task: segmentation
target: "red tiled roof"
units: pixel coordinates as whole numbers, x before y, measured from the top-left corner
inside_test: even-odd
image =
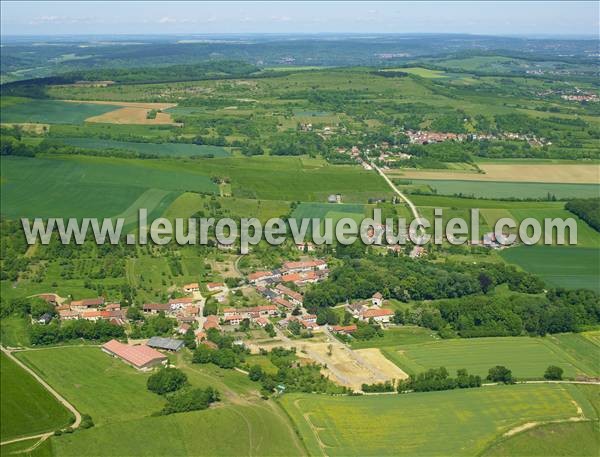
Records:
[[[263,277],[267,277],[272,275],[272,272],[270,271],[257,271],[259,272],[252,273],[248,275],[248,280],[253,281],[253,280],[257,280]]]
[[[369,318],[376,317],[389,316],[394,314],[395,313],[391,310],[387,309],[368,309],[363,313],[363,317],[368,319]]]
[[[86,299],[74,301],[71,302],[71,306],[84,306],[88,307],[95,306],[99,306],[104,304],[104,298],[102,297],[97,297],[99,298],[90,299]]]
[[[180,297],[182,298],[178,298],[170,299],[168,303],[169,305],[176,304],[187,304],[192,303],[194,302],[194,298],[190,297]]]
[[[163,311],[170,310],[170,308],[169,304],[151,303],[146,303],[148,304],[143,304],[143,309],[144,311],[149,310],[154,310]]]
[[[113,339],[101,346],[106,350],[139,368],[144,366],[154,361],[165,360],[168,358],[158,351],[145,345],[132,346],[125,344]]]

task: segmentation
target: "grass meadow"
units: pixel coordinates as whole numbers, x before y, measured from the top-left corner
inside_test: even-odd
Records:
[[[345,456],[350,455],[389,455],[404,456],[437,455],[476,456],[501,434],[525,422],[564,419],[577,415],[577,409],[573,401],[575,395],[578,403],[587,415],[595,415],[593,408],[571,385],[516,385],[486,387],[477,389],[436,392],[358,397],[335,397],[300,395],[285,395],[280,401],[296,424],[311,455]]]
[[[592,344],[566,352],[547,338],[521,337],[497,337],[489,338],[454,339],[398,346],[383,347],[382,351],[385,356],[409,374],[414,374],[433,368],[444,366],[453,374],[460,368],[466,368],[469,373],[485,377],[492,366],[503,365],[509,368],[518,379],[541,379],[548,365],[556,365],[564,369],[564,377],[574,377],[580,373],[592,375],[597,374],[597,365],[590,361],[585,351],[591,349],[599,350],[598,346]]]
[[[2,352],[0,368],[1,388],[2,394],[0,398],[0,436],[3,441],[12,438],[55,430],[69,425],[73,418],[70,412],[65,408],[31,376]]]
[[[161,397],[148,391],[145,384],[149,374],[139,372],[115,358],[109,356],[96,347],[65,347],[24,352],[18,356],[31,366],[80,410],[91,415],[95,423],[93,428],[51,438],[51,451],[54,456],[107,455],[113,456],[134,455],[172,456],[177,455],[302,455],[304,451],[287,417],[277,405],[260,400],[255,390],[257,386],[244,375],[232,370],[223,370],[211,365],[191,365],[187,354],[180,353],[173,357],[173,362],[187,374],[190,385],[197,387],[213,386],[219,390],[222,401],[209,410],[154,417],[150,416],[164,405]]]

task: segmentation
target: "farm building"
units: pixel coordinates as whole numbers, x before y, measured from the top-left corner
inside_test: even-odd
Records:
[[[140,370],[147,370],[154,366],[167,362],[167,357],[159,352],[147,346],[141,345],[133,346],[125,344],[113,339],[102,346],[102,350],[112,356],[120,358],[125,362]]]
[[[155,348],[165,350],[174,351],[178,351],[184,346],[184,342],[182,340],[178,340],[170,338],[159,337],[155,336],[150,338],[146,344],[148,347]]]

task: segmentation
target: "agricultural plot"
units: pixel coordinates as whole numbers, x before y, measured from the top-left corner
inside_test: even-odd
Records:
[[[528,337],[500,337],[444,340],[398,347],[387,347],[382,350],[385,356],[409,373],[415,374],[431,368],[446,367],[453,375],[459,368],[466,368],[469,373],[485,377],[490,367],[497,365],[507,366],[518,379],[541,379],[548,365],[555,365],[563,368],[565,377],[574,377],[579,373],[593,374],[594,368],[563,351],[547,339]]]
[[[205,157],[228,157],[232,154],[222,147],[216,146],[179,143],[146,143],[121,141],[90,138],[52,138],[61,143],[85,149],[100,150],[113,149],[131,151],[146,154],[155,155],[159,157],[192,157],[196,156]]]
[[[102,105],[90,103],[71,103],[62,101],[50,100],[34,100],[21,103],[14,104],[2,109],[0,119],[2,123],[35,123],[58,124],[83,124],[87,118],[100,115],[120,108],[115,105]]]
[[[293,419],[305,441],[310,454],[335,456],[358,455],[391,455],[402,456],[439,455],[474,456],[479,454],[499,435],[525,422],[566,419],[578,415],[577,404],[583,409],[585,415],[594,416],[595,412],[585,398],[577,397],[577,403],[573,401],[574,387],[561,385],[516,385],[512,386],[495,386],[468,390],[360,397],[335,397],[300,395],[284,395],[280,401]]]
[[[1,356],[0,373],[2,395],[0,397],[0,436],[3,441],[16,437],[51,431],[68,425],[73,418],[70,412],[65,408],[30,375],[2,352]]]
[[[458,195],[489,199],[499,198],[532,199],[543,199],[550,195],[563,200],[571,198],[591,198],[600,195],[600,186],[595,184],[571,184],[549,183],[520,183],[484,181],[457,180],[433,180],[411,179],[412,185],[426,186],[434,191],[438,195]]]
[[[519,246],[514,248],[504,250],[499,253],[505,261],[516,264],[525,270],[540,276],[550,287],[578,288],[585,288],[600,292],[600,283],[598,279],[600,275],[600,248],[581,248],[554,246]]]
[[[582,164],[528,163],[524,164],[504,163],[481,163],[479,167],[484,173],[480,173],[457,170],[433,170],[399,169],[391,170],[386,173],[390,176],[412,179],[435,180],[458,180],[504,182],[539,183],[552,183],[563,184],[567,183],[578,184],[598,184],[600,177],[600,164]]]
[[[147,161],[132,161],[123,159],[86,157],[52,158],[41,158],[29,159],[8,157],[2,159],[2,193],[1,198],[3,215],[14,217],[112,217],[125,212],[129,214],[138,208],[129,208],[147,189],[161,189],[167,191],[194,190],[198,192],[216,192],[216,186],[207,176],[182,169],[178,171],[176,180],[174,173],[166,167],[154,166]],[[156,205],[147,209],[150,214],[159,205],[171,202],[156,198],[158,194],[152,194],[149,199],[143,198],[146,202]],[[172,198],[173,194],[167,194],[164,198],[168,200]],[[42,200],[38,195],[45,195]]]

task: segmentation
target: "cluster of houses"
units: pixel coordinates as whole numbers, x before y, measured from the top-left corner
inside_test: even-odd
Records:
[[[249,274],[247,278],[250,283],[256,286],[271,286],[281,282],[291,282],[297,285],[303,285],[318,282],[327,278],[329,270],[326,262],[319,259],[306,261],[297,261],[285,262],[280,269],[268,271],[260,271]]]
[[[121,308],[120,303],[106,303],[104,297],[91,298],[79,300],[74,300],[69,304],[59,304],[58,297],[54,294],[40,294],[38,297],[55,306],[55,310],[61,320],[73,320],[82,319],[90,321],[106,320],[115,325],[123,325],[126,321],[125,312]],[[52,317],[49,313],[40,317],[38,323],[43,324],[48,324]]]

